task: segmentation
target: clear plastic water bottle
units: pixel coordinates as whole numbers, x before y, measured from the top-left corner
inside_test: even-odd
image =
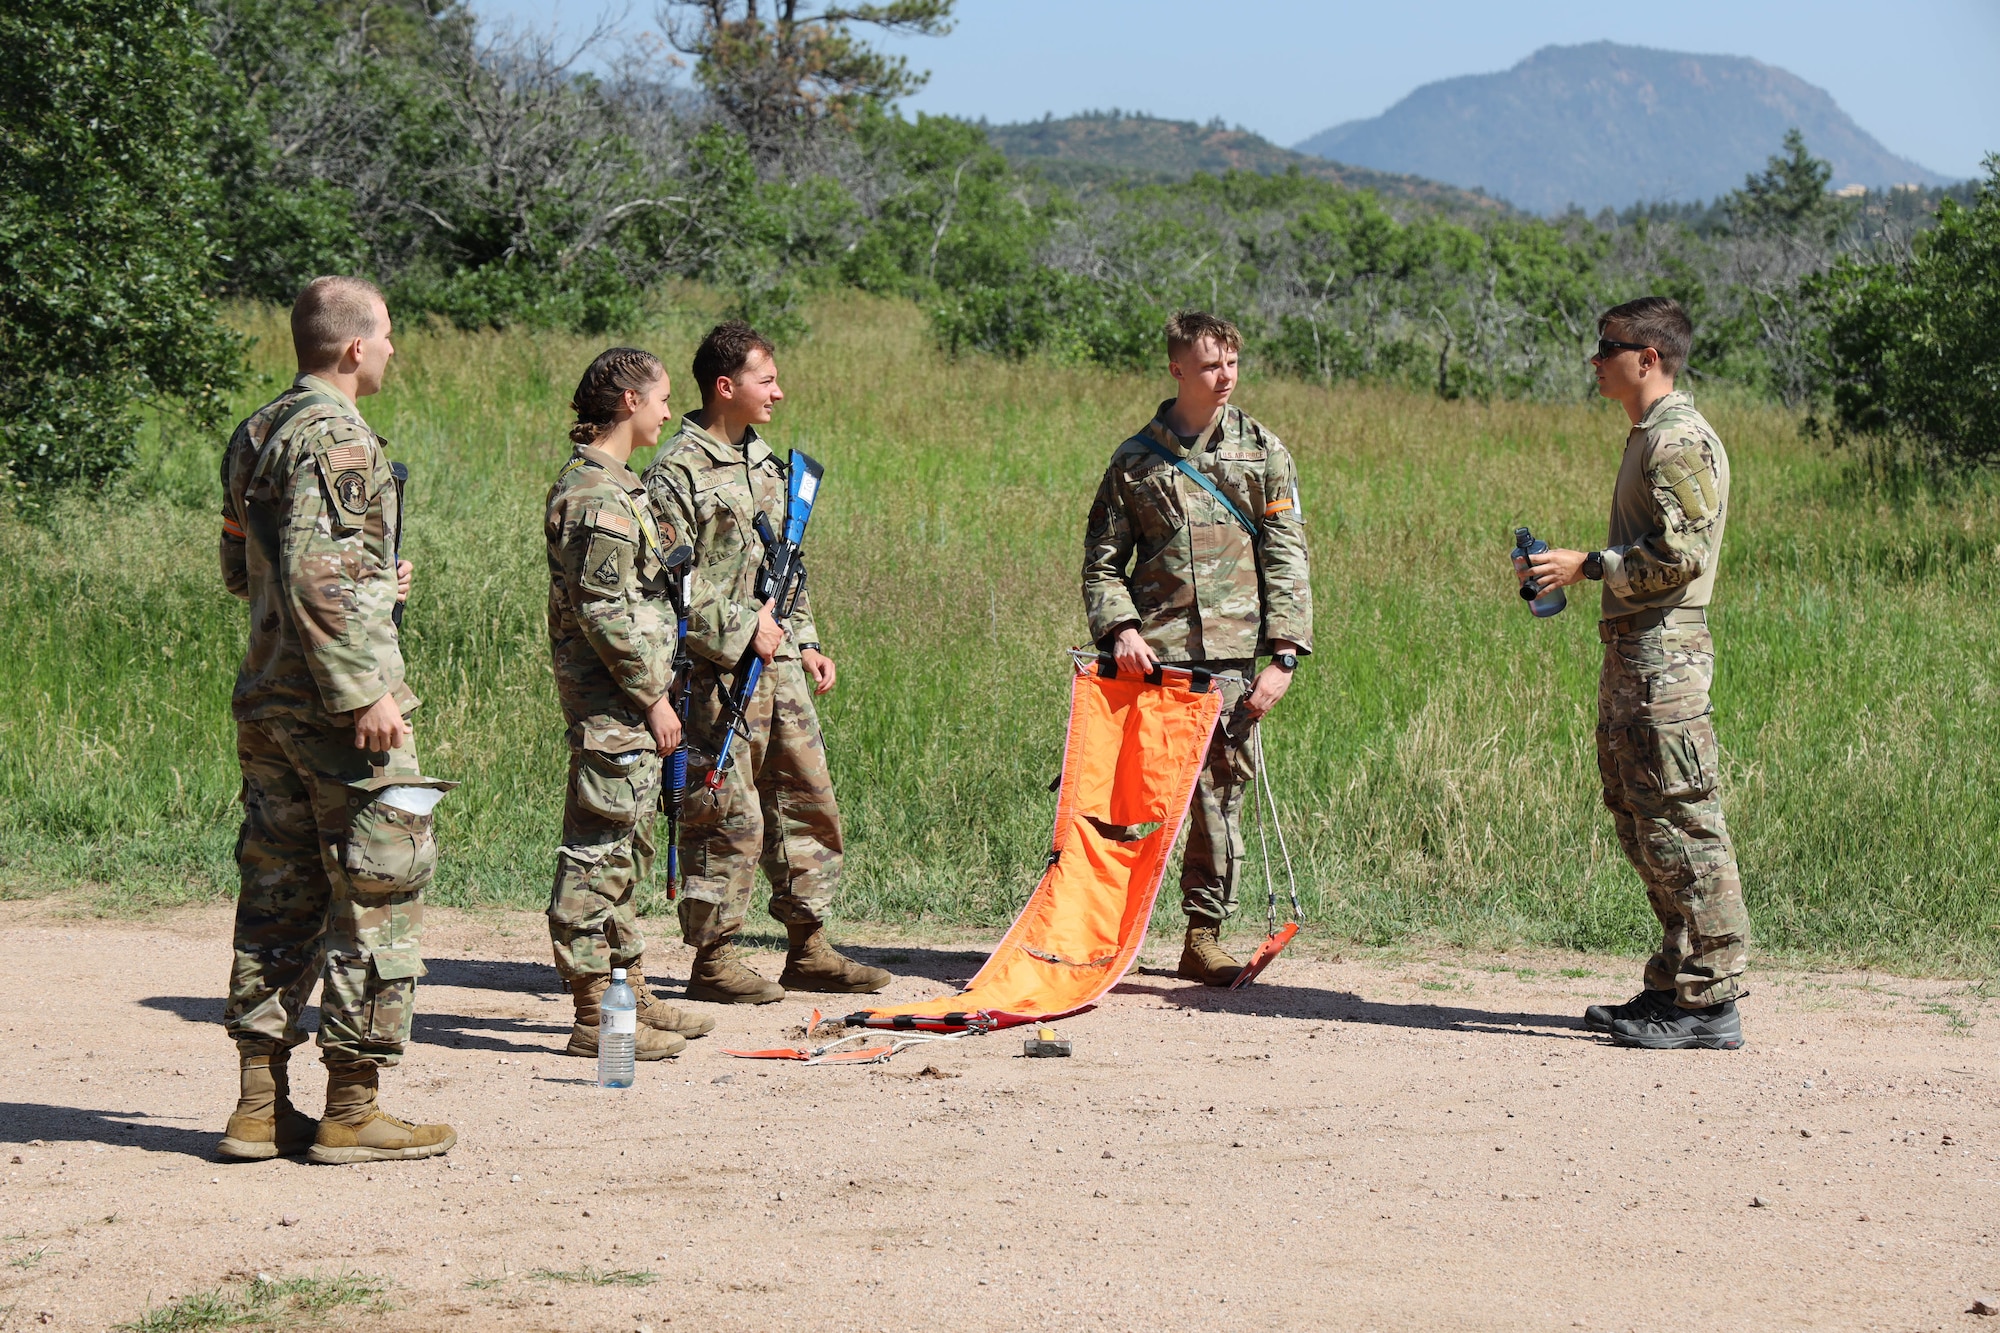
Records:
[[[1531,557],[1550,549],[1545,541],[1535,537],[1527,527],[1517,527],[1515,531],[1516,543],[1512,556],[1517,575],[1521,579],[1520,596],[1529,602],[1533,615],[1539,618],[1552,617],[1566,608],[1566,596],[1560,587],[1552,588],[1544,594],[1528,573],[1528,562]]]
[[[613,969],[611,983],[600,1000],[599,1030],[598,1085],[609,1088],[627,1088],[632,1086],[635,1074],[636,994],[627,983],[625,969]]]

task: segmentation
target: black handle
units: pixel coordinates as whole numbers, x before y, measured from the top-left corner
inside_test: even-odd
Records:
[[[393,548],[392,563],[400,582],[400,550],[403,533],[405,489],[409,474],[407,466],[402,461],[391,461],[390,468],[397,492],[397,517]],[[403,621],[405,604],[399,598],[392,607],[392,623],[399,631]]]

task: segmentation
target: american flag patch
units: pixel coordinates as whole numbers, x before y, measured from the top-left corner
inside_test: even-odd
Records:
[[[365,471],[369,469],[369,450],[365,444],[352,443],[327,450],[324,455],[328,471],[336,474],[346,471]]]
[[[590,516],[590,523],[596,528],[613,532],[629,540],[635,538],[636,526],[632,519],[607,510],[596,510]]]

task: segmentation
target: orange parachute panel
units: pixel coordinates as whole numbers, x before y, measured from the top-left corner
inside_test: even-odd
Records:
[[[915,1004],[865,1011],[869,1026],[916,1026],[907,1019],[984,1014],[1000,1027],[1072,1014],[1091,1006],[1125,975],[1144,941],[1152,909],[1220,713],[1221,697],[1208,673],[1167,667],[1146,678],[1118,672],[1104,657],[1076,672],[1051,860],[1038,886],[1002,940],[963,993]]]

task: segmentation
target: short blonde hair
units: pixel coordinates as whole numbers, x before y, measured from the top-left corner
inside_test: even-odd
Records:
[[[1164,326],[1169,359],[1205,340],[1214,340],[1222,350],[1241,352],[1242,338],[1238,328],[1231,322],[1198,310],[1181,310],[1171,315]]]
[[[386,310],[386,302],[380,290],[367,280],[348,276],[320,276],[309,282],[296,298],[291,314],[291,328],[299,367],[306,369],[321,368],[337,361],[343,349],[356,338],[374,337],[379,333],[378,304]]]

